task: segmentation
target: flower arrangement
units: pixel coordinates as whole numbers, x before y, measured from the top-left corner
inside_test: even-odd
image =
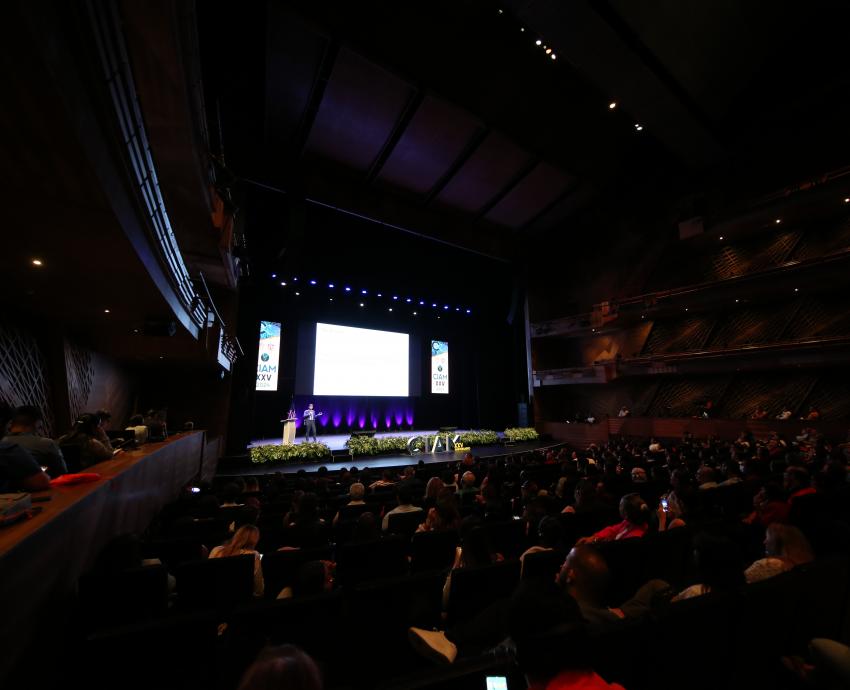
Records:
[[[539,435],[535,428],[528,427],[522,428],[506,428],[504,434],[506,438],[511,441],[531,441],[539,439]]]
[[[290,445],[269,445],[257,446],[250,449],[250,455],[252,463],[263,464],[277,461],[288,462],[295,462],[308,460],[320,460],[331,456],[331,450],[326,444],[315,442],[306,442]]]
[[[411,437],[403,436],[379,437],[357,436],[352,436],[346,442],[346,446],[353,456],[362,455],[375,455],[383,453],[396,452],[406,452],[408,449],[408,442]]]
[[[466,446],[492,445],[498,443],[499,439],[497,432],[490,430],[474,430],[461,433],[458,440],[461,445]]]

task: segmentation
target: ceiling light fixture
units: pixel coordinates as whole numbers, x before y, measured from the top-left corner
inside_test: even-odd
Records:
[[[110,309],[104,309],[104,313],[108,314],[110,313]]]
[[[300,296],[300,292],[296,291],[295,294],[295,296]]]
[[[719,240],[722,241],[724,240],[724,236],[719,236]]]
[[[635,127],[636,131],[640,132],[641,131],[643,130],[643,126],[641,124],[637,123],[636,122]]]
[[[333,283],[329,283],[328,286],[329,289],[333,289],[335,287]]]
[[[393,308],[391,307],[387,310],[390,312],[394,311],[393,310]]]
[[[543,40],[537,39],[535,43],[538,46],[542,45],[542,41]]]
[[[35,258],[31,260],[31,262],[33,266],[39,267],[43,266],[43,262],[41,259]]]
[[[778,218],[775,220],[775,224],[779,224],[781,223],[781,219],[779,218]]]
[[[547,47],[545,51],[547,55],[548,55],[552,53],[552,49]]]
[[[362,302],[360,303],[359,304],[360,307],[364,307],[364,303]]]
[[[557,57],[555,53],[552,53],[550,57],[551,57],[552,60],[556,60]]]
[[[310,280],[310,285],[316,285],[317,283],[317,281],[315,280]]]
[[[850,197],[846,197],[845,199],[844,197],[844,203],[846,204],[850,203]]]
[[[277,274],[276,273],[272,273],[271,276],[274,280],[277,276]]]
[[[608,104],[608,108],[609,110],[613,110],[617,107],[617,103],[614,101],[613,101]]]
[[[284,287],[287,285],[286,281],[281,281],[280,285]]]

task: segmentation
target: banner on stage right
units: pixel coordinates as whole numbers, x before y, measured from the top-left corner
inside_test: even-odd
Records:
[[[449,394],[449,368],[448,343],[444,341],[431,340],[431,390],[432,394]]]
[[[256,389],[258,391],[276,391],[278,384],[278,374],[281,331],[281,326],[280,322],[260,321],[260,328]]]

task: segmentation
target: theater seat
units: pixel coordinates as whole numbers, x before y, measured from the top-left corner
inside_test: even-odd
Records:
[[[451,567],[454,561],[458,538],[458,533],[452,529],[443,531],[415,533],[411,540],[411,559],[410,568],[413,573],[423,572],[431,570],[444,570]]]
[[[426,513],[423,511],[412,512],[389,515],[388,520],[388,532],[409,538],[413,535],[420,524],[424,521]]]
[[[559,573],[560,569],[564,562],[566,555],[562,550],[553,550],[539,552],[528,554],[523,558],[522,573],[522,578],[525,579],[537,577],[541,577],[550,581]]]
[[[347,544],[338,549],[337,558],[337,581],[343,586],[355,585],[369,580],[393,577],[404,574],[407,570],[407,542],[399,537],[388,537],[383,539],[353,544]]]
[[[265,552],[261,563],[265,585],[265,591],[264,595],[266,599],[275,599],[283,588],[292,584],[301,566],[308,561],[321,560],[333,560],[332,547],[320,547],[312,549],[301,549]]]
[[[175,575],[177,583],[178,604],[182,611],[214,610],[220,612],[227,612],[239,604],[248,602],[253,598],[254,576],[254,556],[250,554],[236,556],[210,559],[184,563],[178,567]]]
[[[452,572],[451,584],[448,604],[447,617],[449,625],[462,620],[467,620],[490,604],[500,599],[510,597],[519,582],[520,564],[518,560],[512,560],[479,567],[458,569]]]
[[[85,626],[88,630],[93,630],[138,622],[158,617],[166,613],[168,601],[167,569],[163,566],[147,566],[110,574],[91,573],[82,576],[79,581],[79,603]]]

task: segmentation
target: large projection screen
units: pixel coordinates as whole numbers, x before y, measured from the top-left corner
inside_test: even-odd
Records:
[[[313,395],[385,397],[407,397],[409,393],[409,334],[343,326],[317,322],[313,390]]]

